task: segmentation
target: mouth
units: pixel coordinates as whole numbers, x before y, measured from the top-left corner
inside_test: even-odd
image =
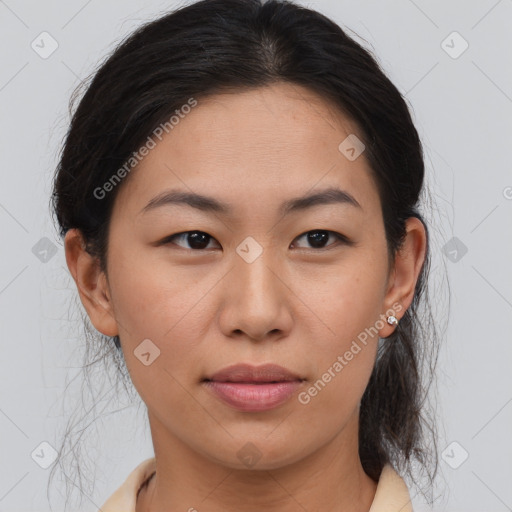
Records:
[[[266,364],[259,366],[255,366],[248,364],[236,364],[227,367],[203,379],[208,381],[225,382],[256,383],[273,383],[290,381],[303,380],[298,374],[279,365],[275,364]]]
[[[262,381],[254,380],[232,380],[228,379],[224,380],[212,379],[203,379],[202,383],[203,382],[221,382],[226,383],[249,384],[258,385],[269,384],[273,384],[285,382],[293,382],[297,381],[301,382],[305,379],[300,379],[278,380],[260,380]]]
[[[247,412],[259,412],[273,409],[282,405],[289,400],[302,384],[301,380],[275,382],[224,382],[209,380],[205,380],[203,385],[224,403],[237,410]]]
[[[217,398],[232,408],[245,412],[260,412],[276,408],[288,401],[291,397],[303,384],[305,380],[296,374],[278,365],[269,364],[258,367],[245,364],[241,364],[228,367],[202,380],[202,384]]]

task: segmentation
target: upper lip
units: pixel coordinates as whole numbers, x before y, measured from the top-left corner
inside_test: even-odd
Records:
[[[248,364],[236,364],[227,367],[206,378],[205,380],[224,382],[275,382],[304,380],[293,372],[281,366],[274,364],[266,364],[259,366],[255,366]]]

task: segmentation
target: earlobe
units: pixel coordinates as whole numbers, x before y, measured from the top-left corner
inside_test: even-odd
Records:
[[[384,304],[387,310],[386,317],[393,314],[399,322],[413,301],[416,285],[423,264],[426,256],[427,242],[425,226],[421,220],[415,217],[412,217],[406,220],[406,237],[402,246],[395,256],[395,263],[392,271],[393,275],[390,281]],[[382,329],[383,333],[382,338],[388,337],[396,327],[388,325]],[[395,312],[390,313],[390,309]],[[399,308],[395,307],[399,304]]]
[[[64,242],[67,265],[77,287],[81,301],[92,323],[97,330],[108,336],[118,336],[118,329],[114,316],[108,284],[105,274],[101,269],[99,260],[91,255],[86,251],[82,233],[77,229],[70,229],[66,234]]]

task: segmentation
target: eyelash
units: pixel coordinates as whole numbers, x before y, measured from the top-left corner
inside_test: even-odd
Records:
[[[334,235],[337,240],[342,244],[350,246],[354,244],[350,239],[343,235],[334,231],[328,230],[317,229],[308,231],[298,236],[297,239],[301,238],[308,234],[313,233],[325,233],[330,235]],[[207,235],[211,239],[215,238],[203,231],[197,230],[192,230],[174,234],[167,237],[162,240],[158,245],[164,245],[168,244],[173,243],[172,240],[176,238],[185,236],[192,233],[195,233]],[[326,247],[320,248],[310,248],[311,250],[316,251],[325,251],[330,249],[334,245],[335,247],[339,244],[331,244]],[[185,250],[192,252],[202,252],[208,249],[189,249],[179,246],[177,246]]]

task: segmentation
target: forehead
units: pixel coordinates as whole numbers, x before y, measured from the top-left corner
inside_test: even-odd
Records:
[[[355,197],[364,209],[379,199],[364,152],[354,160],[349,160],[338,147],[349,136],[362,136],[356,124],[345,116],[333,105],[306,88],[296,85],[281,83],[241,92],[217,94],[197,101],[197,105],[178,116],[171,130],[162,137],[131,173],[117,200],[128,204],[133,213],[138,212],[155,196],[170,189],[212,196],[227,204],[232,204],[238,214],[242,214],[242,210],[256,214],[260,211],[257,206],[264,209],[281,206],[284,199],[301,196],[307,192],[337,186]]]

